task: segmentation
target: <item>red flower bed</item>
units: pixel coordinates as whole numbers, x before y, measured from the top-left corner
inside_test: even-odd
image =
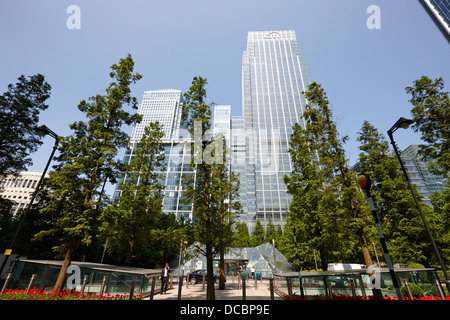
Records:
[[[120,300],[129,299],[130,296],[128,291],[128,293],[112,295],[109,293],[101,295],[94,293],[87,294],[78,292],[74,290],[68,291],[69,290],[64,290],[58,293],[53,293],[53,290],[49,291],[41,290],[36,290],[36,288],[32,288],[27,294],[25,289],[6,289],[3,294],[0,294],[0,300],[104,300]],[[133,299],[142,299],[143,295],[141,294],[133,294]]]
[[[302,297],[294,294],[292,298],[287,295],[283,297],[285,300],[374,300],[373,296],[356,296],[354,299],[353,296],[340,294],[333,294],[331,299],[329,296],[323,294],[321,295],[316,295],[312,297],[308,297],[300,298]],[[450,297],[448,296],[443,299],[437,296],[425,296],[420,298],[413,298],[413,300],[445,300],[450,301]],[[390,297],[385,295],[384,300],[397,300],[397,296]],[[405,300],[411,300],[407,297],[401,297]]]

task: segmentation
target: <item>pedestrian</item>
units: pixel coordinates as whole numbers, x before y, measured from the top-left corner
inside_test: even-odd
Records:
[[[251,274],[251,278],[253,279],[255,273],[255,269],[253,265],[250,270]]]
[[[161,277],[160,275],[161,281],[161,294],[165,294],[168,286],[170,270],[169,265],[170,264],[166,263],[164,268],[161,271]]]

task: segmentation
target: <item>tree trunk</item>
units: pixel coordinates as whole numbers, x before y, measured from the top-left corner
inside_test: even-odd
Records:
[[[367,267],[371,266],[373,264],[368,247],[367,240],[365,236],[363,228],[360,228],[358,231],[359,239],[364,259],[365,263]],[[374,288],[373,290],[372,288],[373,295],[375,300],[383,300],[383,296],[380,288]]]
[[[53,288],[53,293],[58,293],[62,291],[64,287],[64,282],[66,278],[67,270],[71,263],[71,260],[76,247],[77,240],[73,237],[69,239],[68,247],[64,259],[63,264],[61,268],[57,279],[55,284]]]
[[[214,275],[213,264],[213,256],[212,247],[210,244],[206,244],[206,250],[207,270],[207,300],[215,300]]]
[[[224,253],[222,249],[220,253],[219,268],[220,268],[219,275],[219,290],[225,290],[225,270]]]

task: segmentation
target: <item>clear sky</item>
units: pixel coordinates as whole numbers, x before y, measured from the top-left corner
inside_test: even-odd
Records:
[[[109,67],[130,53],[135,61],[135,70],[144,76],[132,89],[139,102],[145,90],[175,88],[185,92],[189,87],[193,77],[199,75],[208,78],[208,99],[218,104],[231,104],[233,115],[241,115],[241,56],[246,47],[247,31],[295,30],[299,44],[309,65],[313,81],[322,84],[332,104],[340,133],[351,138],[346,146],[351,165],[355,162],[359,152],[356,138],[364,120],[368,120],[384,134],[400,116],[410,117],[411,106],[404,88],[423,75],[433,78],[444,77],[447,91],[450,86],[450,46],[417,0],[150,0],[46,0],[32,0],[1,1],[0,9],[0,92],[5,92],[9,83],[14,83],[21,74],[28,76],[38,73],[43,74],[52,86],[52,94],[48,102],[50,108],[41,114],[41,122],[60,135],[70,135],[69,124],[84,117],[76,108],[80,101],[96,94],[102,94],[109,82]],[[28,170],[43,170],[53,144],[52,138],[47,137],[39,151],[33,154],[34,165]],[[395,137],[400,149],[420,142],[419,136],[410,129],[396,131]],[[72,15],[66,12],[70,4],[80,7],[80,29],[69,29],[65,21]],[[368,29],[365,22],[372,16],[366,11],[371,4],[380,7],[380,29]],[[131,127],[125,130],[131,135]]]

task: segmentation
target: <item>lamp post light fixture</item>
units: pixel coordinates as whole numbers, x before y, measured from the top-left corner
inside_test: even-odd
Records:
[[[55,143],[49,159],[38,183],[35,190],[32,195],[30,202],[28,204],[17,229],[9,247],[5,252],[5,256],[7,256],[11,254],[16,240],[26,217],[30,210],[36,197],[39,192],[41,186],[46,174],[48,168],[50,164],[58,145],[59,140],[59,136],[51,130],[45,125],[42,125],[33,129],[40,137],[44,137],[45,135],[49,135],[55,139]],[[2,271],[7,260],[7,257],[4,259],[0,268],[0,272]]]
[[[431,242],[437,258],[444,274],[446,280],[445,281],[447,288],[450,293],[450,279],[445,265],[440,254],[426,219],[419,202],[416,196],[415,191],[412,185],[407,172],[404,165],[399,153],[397,147],[393,138],[393,134],[398,128],[407,129],[412,122],[413,124],[413,120],[408,119],[401,117],[397,121],[387,132],[389,137],[395,153],[400,163],[401,168],[407,182],[409,188],[411,192],[417,208],[419,212],[429,238]]]

